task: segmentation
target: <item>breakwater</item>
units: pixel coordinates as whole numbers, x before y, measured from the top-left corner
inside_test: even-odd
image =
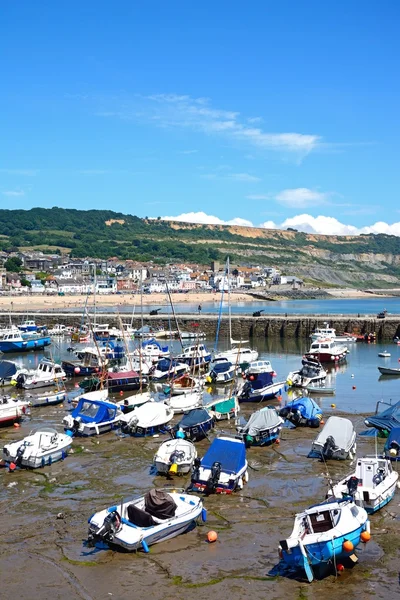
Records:
[[[254,317],[249,315],[235,314],[231,316],[232,332],[232,337],[237,340],[242,339],[278,337],[307,338],[316,327],[323,327],[326,322],[336,329],[337,334],[346,333],[362,334],[375,333],[378,340],[388,340],[400,335],[400,315],[388,316],[384,319],[379,319],[374,315],[296,315],[292,314],[284,315],[264,315],[260,317]],[[107,323],[111,326],[120,327],[120,321],[131,324],[135,328],[141,327],[142,323],[156,329],[163,328],[167,330],[176,329],[172,317],[146,315],[132,318],[120,317],[114,312],[103,312],[96,315],[89,313],[89,317],[92,323]],[[218,321],[218,315],[208,314],[186,314],[178,313],[177,318],[180,329],[184,331],[201,331],[206,333],[209,338],[215,337]],[[29,313],[31,318],[35,319],[37,324],[45,324],[50,327],[60,323],[70,326],[78,326],[82,321],[82,314],[72,312],[57,312],[49,310]],[[0,313],[0,327],[9,327],[10,321],[15,324],[20,323],[26,318],[26,312]],[[228,318],[222,318],[220,325],[220,336],[226,336],[228,332]]]

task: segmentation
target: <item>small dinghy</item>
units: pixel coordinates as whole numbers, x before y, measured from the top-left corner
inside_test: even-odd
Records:
[[[391,353],[390,353],[387,351],[381,351],[383,352],[379,352],[378,355],[380,357],[387,358],[391,357]]]
[[[322,411],[316,402],[310,398],[306,397],[302,397],[286,404],[279,412],[279,416],[289,421],[296,426],[305,426],[313,428],[319,428],[322,417]]]
[[[61,390],[50,391],[46,394],[32,395],[34,394],[27,394],[23,397],[29,401],[31,407],[35,408],[44,406],[48,406],[60,404],[66,400],[67,396],[66,391],[61,389]]]
[[[336,388],[323,385],[319,385],[311,384],[304,387],[307,392],[307,393],[321,396],[322,395],[335,395],[336,391]]]
[[[166,425],[172,420],[174,413],[170,406],[163,402],[147,402],[135,408],[133,411],[123,415],[120,419],[121,427],[122,432],[137,437],[142,437],[154,435],[160,433],[165,433],[167,429]]]
[[[188,393],[190,393],[202,390],[204,381],[203,378],[197,378],[193,377],[187,373],[179,377],[172,382],[164,385],[162,389],[165,395],[172,396]]]
[[[356,453],[356,433],[352,422],[348,419],[340,417],[330,416],[325,425],[313,443],[311,450],[308,456],[311,458],[321,458],[322,460],[335,459],[340,460],[353,459]]]
[[[217,361],[213,366],[209,374],[206,379],[208,383],[212,383],[216,384],[223,383],[223,384],[231,382],[235,378],[236,374],[236,366],[228,361]]]
[[[239,402],[257,402],[272,399],[281,394],[285,388],[285,382],[274,383],[273,380],[274,372],[265,372],[263,373],[247,375],[248,379],[245,383],[238,397]]]
[[[327,494],[339,499],[349,497],[351,497],[357,506],[363,507],[367,512],[371,514],[376,512],[386,505],[394,496],[399,478],[399,474],[393,470],[390,460],[385,458],[369,457],[357,458],[356,466],[356,470],[340,481],[335,485],[331,484]]]
[[[396,368],[382,367],[378,366],[378,369],[382,376],[383,375],[396,376],[400,376],[400,368]]]
[[[246,445],[240,437],[222,435],[214,439],[208,450],[202,459],[197,458],[194,462],[191,479],[191,489],[209,494],[214,493],[229,494],[235,491],[243,488],[244,483],[248,481],[248,464],[246,458]]]
[[[390,432],[389,436],[386,441],[383,453],[384,457],[391,459],[389,460],[393,460],[400,461],[400,427],[393,427]]]
[[[186,439],[193,441],[198,441],[205,438],[210,430],[214,427],[214,419],[210,413],[203,407],[194,409],[185,414],[179,422],[172,430],[171,432],[175,437],[179,437],[183,435]]]
[[[171,408],[175,414],[183,413],[198,407],[202,405],[202,393],[198,392],[193,392],[170,397],[166,402]]]
[[[162,443],[155,454],[153,463],[158,473],[159,474],[168,475],[172,475],[176,474],[180,475],[189,473],[195,460],[197,457],[197,451],[193,443],[187,440],[177,438],[175,439],[168,440]]]
[[[330,499],[325,502],[314,506],[295,516],[294,528],[289,538],[279,542],[279,556],[289,567],[304,571],[309,582],[313,581],[315,575],[322,570],[336,565],[353,554],[355,549],[360,542],[369,540],[370,525],[367,513],[363,508],[359,507],[350,499]]]
[[[377,401],[375,414],[366,418],[364,422],[369,427],[375,427],[379,431],[384,433],[389,432],[395,427],[400,427],[400,401],[393,405],[393,404],[382,401]],[[379,412],[379,409],[381,404],[388,406],[387,409]]]
[[[284,421],[278,414],[275,408],[265,407],[251,415],[247,423],[244,420],[244,424],[237,426],[237,432],[243,437],[246,447],[255,446],[268,446],[275,442],[279,437],[282,426]]]
[[[11,470],[15,470],[16,467],[37,468],[65,459],[72,444],[72,439],[70,435],[59,433],[54,429],[45,427],[27,435],[24,439],[6,444],[3,448],[3,459]]]
[[[163,358],[149,371],[149,375],[152,381],[157,382],[167,381],[172,380],[181,376],[189,371],[189,367],[186,363],[181,363],[174,359]]]
[[[236,418],[240,409],[238,401],[236,396],[218,401],[213,401],[204,406],[208,411],[217,421],[224,420],[229,420],[232,418]]]
[[[102,434],[118,427],[120,419],[123,413],[117,405],[109,402],[98,400],[90,400],[85,397],[81,397],[75,409],[68,415],[64,417],[63,422],[65,430],[71,431],[73,435],[89,436]]]
[[[119,546],[130,551],[135,551],[141,548],[148,553],[150,545],[170,539],[186,532],[194,527],[200,515],[205,521],[206,515],[201,498],[189,495],[183,492],[162,490],[157,490],[151,490],[145,495],[133,501],[122,502],[119,506],[113,506],[94,514],[89,520],[88,545],[93,546],[98,542],[104,542],[112,546]]]
[[[29,401],[25,400],[18,399],[14,399],[9,396],[4,396],[0,397],[0,425],[8,425],[19,421],[26,413],[29,406]]]
[[[134,394],[115,402],[120,407],[124,414],[132,412],[135,408],[153,400],[150,392],[147,391],[135,394]]]

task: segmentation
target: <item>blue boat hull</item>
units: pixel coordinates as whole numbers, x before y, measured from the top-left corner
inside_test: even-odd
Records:
[[[192,441],[199,441],[207,437],[207,433],[214,427],[214,420],[212,417],[210,420],[188,427],[181,426],[183,430],[185,435],[185,439]]]
[[[252,436],[246,435],[245,440],[246,447],[255,446],[268,446],[273,444],[279,439],[280,431],[280,427],[278,431],[273,432],[269,429],[264,431],[260,431],[256,436]]]
[[[44,337],[39,339],[31,340],[27,339],[20,342],[14,342],[10,341],[0,342],[0,351],[4,353],[15,353],[31,351],[40,350],[52,343],[50,337]]]

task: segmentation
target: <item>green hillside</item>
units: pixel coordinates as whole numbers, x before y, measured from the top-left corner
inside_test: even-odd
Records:
[[[284,272],[300,276],[307,280],[331,284],[376,287],[395,287],[400,273],[400,237],[384,235],[339,236],[326,236],[290,231],[270,230],[235,226],[201,225],[146,219],[105,210],[90,210],[62,209],[57,207],[49,209],[36,208],[29,210],[0,210],[0,249],[5,251],[18,247],[67,252],[73,257],[91,257],[105,259],[114,256],[124,259],[154,261],[159,263],[183,261],[208,265],[211,260],[223,260],[228,253],[235,264],[258,264],[278,267]]]

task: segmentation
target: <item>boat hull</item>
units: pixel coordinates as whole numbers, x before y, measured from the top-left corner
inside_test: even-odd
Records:
[[[40,350],[47,346],[51,344],[51,337],[44,337],[38,339],[32,340],[14,341],[0,341],[0,352],[7,353],[15,353],[33,351]]]

